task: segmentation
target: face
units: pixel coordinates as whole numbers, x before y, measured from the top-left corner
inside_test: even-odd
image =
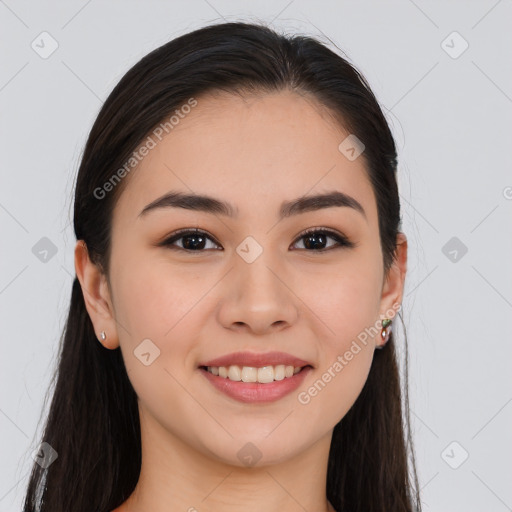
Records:
[[[173,439],[210,458],[240,466],[244,465],[244,450],[259,458],[259,464],[273,464],[297,455],[327,436],[352,406],[367,379],[376,344],[380,344],[380,322],[401,299],[401,278],[389,281],[384,277],[375,198],[361,157],[351,161],[337,148],[348,135],[312,99],[288,92],[243,98],[226,95],[200,97],[196,106],[148,154],[130,175],[114,210],[108,298],[114,320],[108,327],[110,348],[120,345],[130,380],[138,396],[141,414]],[[262,356],[259,360],[246,359],[249,369],[274,365],[273,376],[282,379],[268,383],[235,382],[237,371],[224,361],[229,377],[215,376],[201,367],[207,362],[239,352]],[[141,211],[169,192],[210,196],[231,206],[231,216],[217,208],[214,212],[168,204]],[[350,197],[344,204],[318,201],[302,209],[295,205],[281,214],[282,206],[299,198],[338,192]],[[272,375],[268,368],[260,373],[251,369],[241,370],[246,380]],[[280,365],[306,368],[290,377],[282,378]],[[106,323],[93,317],[99,333]],[[199,230],[199,233],[175,233],[179,230]]]

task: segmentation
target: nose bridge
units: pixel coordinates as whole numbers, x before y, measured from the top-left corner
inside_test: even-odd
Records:
[[[283,272],[282,267],[279,263],[280,259],[278,255],[269,248],[264,246],[258,242],[252,237],[247,237],[236,249],[238,259],[235,265],[235,272],[239,275],[239,285],[244,295],[248,294],[254,299],[259,297],[265,301],[276,300],[282,298],[283,290],[283,284],[279,278],[279,274]]]
[[[282,326],[292,324],[295,320],[297,313],[290,285],[286,285],[286,278],[282,261],[277,251],[266,248],[252,237],[247,237],[236,249],[234,264],[230,274],[222,307],[221,320],[225,327],[244,324],[253,331],[265,332],[276,325]]]

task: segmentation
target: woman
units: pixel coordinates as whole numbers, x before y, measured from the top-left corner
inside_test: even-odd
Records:
[[[51,408],[42,440],[41,457],[33,467],[24,510],[125,512],[262,510],[269,511],[420,511],[418,488],[412,449],[413,488],[408,469],[409,432],[407,395],[403,412],[392,326],[402,301],[407,259],[407,238],[402,232],[396,174],[396,149],[390,129],[365,79],[344,59],[308,36],[286,37],[258,24],[228,23],[198,29],[155,49],[128,71],[106,100],[89,135],[76,182],[74,215],[76,272]]]

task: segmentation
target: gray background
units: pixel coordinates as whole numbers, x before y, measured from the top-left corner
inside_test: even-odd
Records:
[[[177,36],[208,23],[229,20],[272,21],[275,27],[312,34],[329,44],[329,37],[367,77],[389,120],[399,148],[399,178],[405,231],[409,239],[409,263],[403,311],[410,351],[410,392],[412,423],[425,511],[512,511],[512,407],[510,321],[512,314],[512,177],[510,158],[512,123],[512,1],[402,1],[393,2],[294,0],[252,2],[215,0],[171,1],[98,1],[37,2],[0,0],[0,125],[1,157],[0,220],[2,232],[0,289],[1,341],[0,450],[0,512],[19,510],[33,451],[37,446],[44,397],[54,365],[59,335],[64,325],[74,272],[71,215],[73,183],[85,138],[104,99],[127,69],[152,49]],[[51,49],[52,38],[59,47],[45,59],[40,54]],[[399,348],[403,346],[403,328],[397,326]],[[40,252],[48,245],[51,240],[56,254]]]

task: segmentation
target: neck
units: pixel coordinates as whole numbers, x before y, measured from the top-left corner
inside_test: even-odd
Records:
[[[246,512],[287,512],[307,510],[326,512],[335,512],[326,497],[326,473],[332,430],[311,446],[283,462],[259,467],[242,467],[225,463],[183,442],[163,427],[148,414],[141,414],[142,463],[139,480],[133,494],[115,512],[173,512],[177,511],[198,512],[238,512],[242,509]]]

